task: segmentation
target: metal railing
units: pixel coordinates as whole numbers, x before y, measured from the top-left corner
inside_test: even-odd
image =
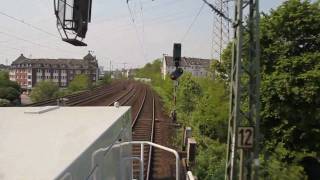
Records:
[[[144,141],[133,141],[129,142],[124,142],[119,144],[120,146],[123,145],[135,144],[139,144],[141,145],[140,154],[140,164],[141,162],[140,171],[140,179],[143,180],[144,174],[144,145],[149,145],[154,147],[157,148],[161,149],[165,151],[170,152],[175,155],[176,159],[176,180],[180,180],[180,158],[178,153],[176,150],[157,144],[152,142]]]
[[[180,158],[178,153],[176,150],[157,144],[152,142],[144,141],[128,141],[130,142],[125,142],[114,144],[112,144],[104,148],[100,148],[95,151],[92,153],[91,166],[93,170],[92,176],[94,180],[96,179],[96,170],[95,157],[98,153],[103,152],[107,152],[107,153],[111,151],[111,149],[122,146],[127,145],[139,144],[141,146],[140,153],[140,157],[127,157],[126,160],[135,159],[135,160],[139,160],[140,166],[140,175],[139,179],[142,180],[144,179],[144,145],[147,145],[164,150],[165,151],[170,152],[175,155],[176,159],[176,180],[179,180],[180,178]]]

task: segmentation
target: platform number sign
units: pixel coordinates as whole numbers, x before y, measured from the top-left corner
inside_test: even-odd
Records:
[[[238,136],[237,143],[238,148],[248,149],[253,148],[254,128],[252,127],[239,127],[237,131],[238,134],[236,135]]]

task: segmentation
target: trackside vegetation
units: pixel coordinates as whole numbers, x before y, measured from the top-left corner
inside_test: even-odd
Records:
[[[320,152],[320,98],[320,1],[311,1],[288,0],[277,8],[261,15],[260,33],[261,51],[261,122],[262,138],[260,157],[260,179],[285,180],[316,179],[320,177],[320,165],[318,160]],[[184,127],[192,127],[192,132],[197,141],[197,157],[193,171],[199,179],[224,179],[227,129],[229,109],[229,84],[231,64],[231,44],[224,51],[222,63],[214,62],[211,67],[212,73],[216,73],[215,79],[210,77],[204,78],[196,78],[185,72],[179,80],[179,86],[177,92],[177,104],[178,122]],[[136,76],[141,77],[148,77],[152,79],[151,85],[161,96],[168,114],[172,107],[173,82],[168,78],[162,81],[160,70],[162,60],[158,59],[137,71]],[[175,142],[179,145],[182,130],[178,130]],[[243,55],[243,59],[245,62],[247,56]],[[244,39],[248,38],[245,33]]]
[[[15,106],[20,105],[21,102],[20,101],[21,88],[20,87],[16,82],[10,81],[9,76],[9,72],[7,71],[0,71],[0,107],[3,106]]]

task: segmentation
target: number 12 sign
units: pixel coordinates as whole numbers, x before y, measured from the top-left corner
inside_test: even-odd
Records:
[[[237,139],[237,146],[238,148],[249,149],[253,148],[253,142],[254,132],[254,128],[252,127],[238,127],[237,134],[238,138]]]

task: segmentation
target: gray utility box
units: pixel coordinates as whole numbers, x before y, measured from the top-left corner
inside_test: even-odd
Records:
[[[131,145],[117,146],[119,142],[131,141],[131,116],[130,107],[23,107],[0,108],[0,180],[45,180],[52,179],[63,180],[108,179],[132,179],[132,162],[125,160],[131,156],[132,149]]]

